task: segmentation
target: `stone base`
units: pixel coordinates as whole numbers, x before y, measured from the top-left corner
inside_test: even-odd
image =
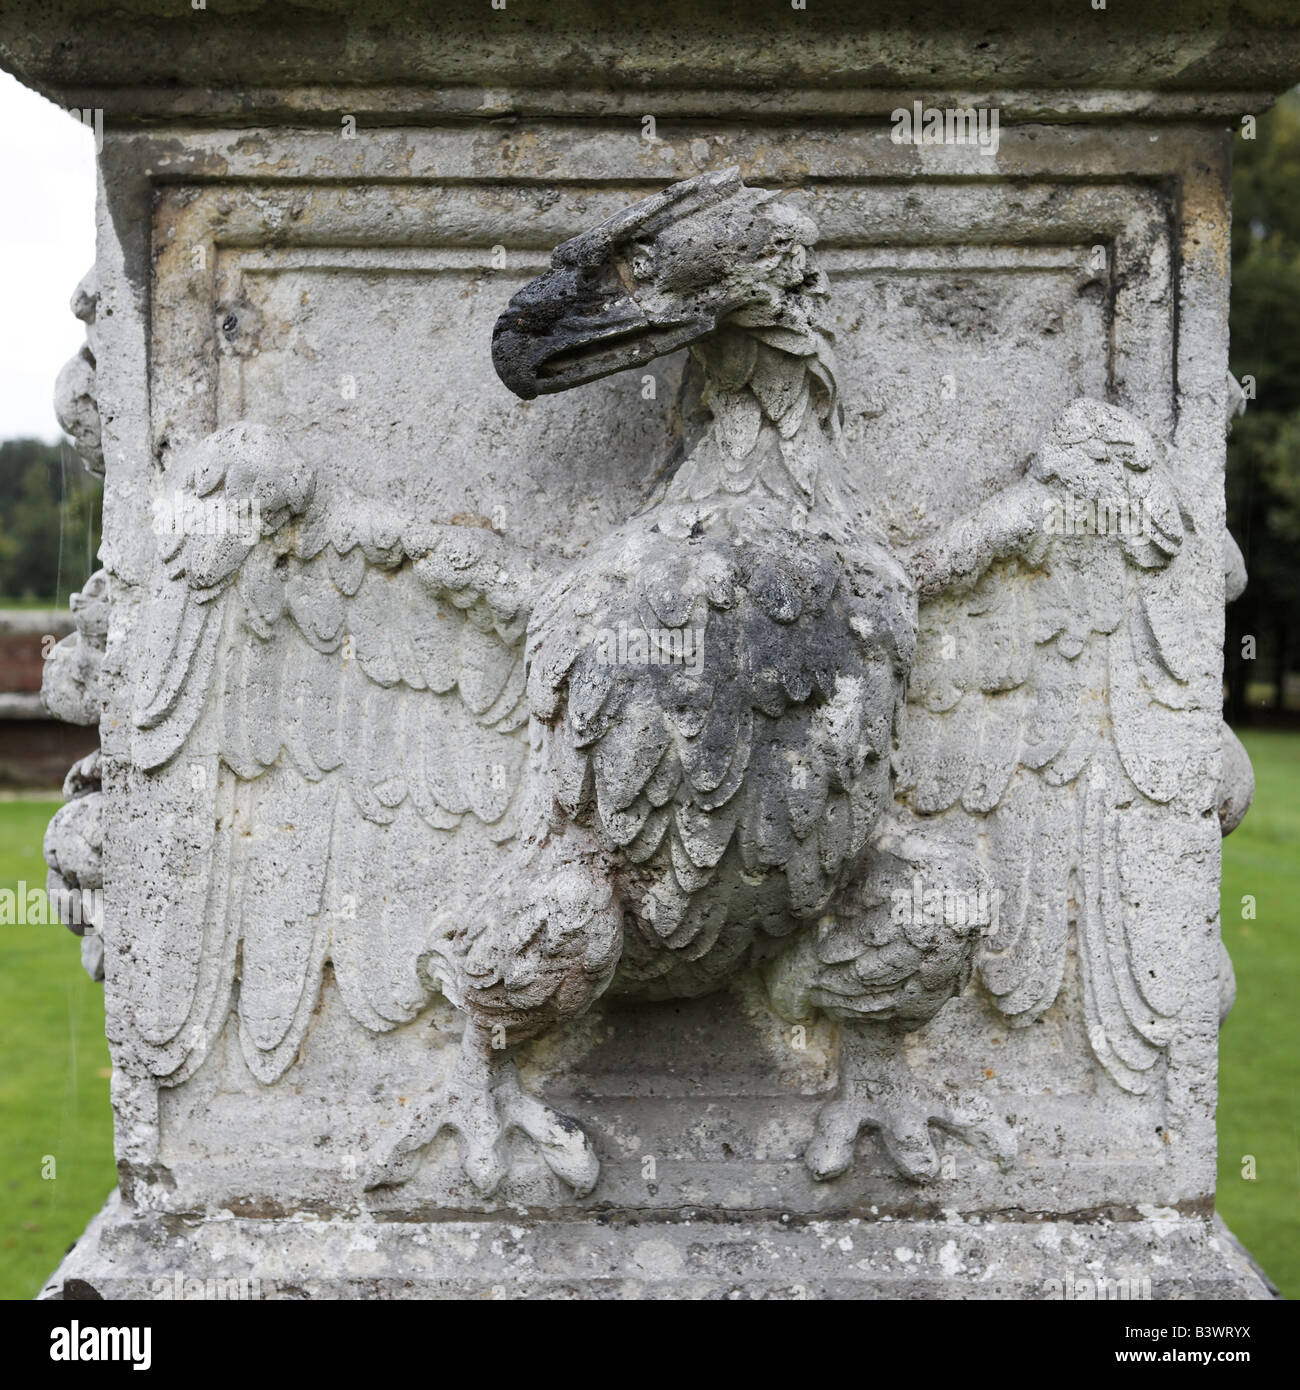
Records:
[[[1093,1299],[1269,1299],[1278,1292],[1220,1220],[1156,1214],[1147,1219],[1120,1221],[828,1219],[823,1220],[728,1218],[705,1214],[647,1219],[626,1215],[582,1222],[499,1218],[416,1223],[305,1219],[187,1218],[130,1213],[115,1194],[63,1261],[41,1294],[42,1298],[523,1299]]]

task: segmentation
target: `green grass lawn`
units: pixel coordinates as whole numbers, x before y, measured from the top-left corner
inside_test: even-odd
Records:
[[[1286,1295],[1300,1297],[1300,1088],[1297,1084],[1297,1017],[1300,999],[1300,735],[1260,733],[1245,736],[1257,774],[1257,800],[1245,822],[1225,844],[1223,933],[1239,979],[1237,1005],[1224,1030],[1221,1047],[1219,1205],[1224,1217]],[[114,1185],[101,988],[84,977],[76,941],[62,927],[2,926],[0,935],[0,1298],[31,1297]],[[0,887],[44,883],[41,834],[58,801],[0,800]],[[1242,920],[1242,897],[1255,897],[1255,920]],[[1254,1180],[1242,1177],[1245,1155],[1254,1158]],[[47,1155],[55,1161],[56,1177],[41,1177]]]
[[[1300,1297],[1300,937],[1300,734],[1257,732],[1243,735],[1254,766],[1257,785],[1255,802],[1244,822],[1224,843],[1222,917],[1224,941],[1233,960],[1238,984],[1237,1002],[1222,1031],[1220,1055],[1218,1206],[1225,1220],[1287,1297]],[[1254,897],[1255,920],[1243,920],[1242,899]],[[1243,1178],[1246,1155],[1254,1156],[1255,1179]]]
[[[61,926],[0,926],[0,1298],[29,1298],[35,1293],[115,1185],[109,1102],[109,1059],[105,1038],[102,987],[90,981],[81,968],[78,941]],[[41,849],[44,828],[60,801],[0,800],[0,887],[14,887],[17,880],[43,888],[46,876]]]

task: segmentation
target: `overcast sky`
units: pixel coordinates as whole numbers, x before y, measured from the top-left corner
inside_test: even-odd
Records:
[[[68,307],[72,291],[94,259],[94,135],[59,108],[23,86],[7,73],[0,72],[0,298],[5,321],[0,331],[0,440],[26,435],[53,441],[63,438],[52,409],[53,384],[59,369],[84,341],[84,326],[71,315]]]

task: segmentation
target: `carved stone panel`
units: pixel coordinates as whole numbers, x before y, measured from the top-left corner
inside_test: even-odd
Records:
[[[453,4],[435,20],[383,2],[310,19],[253,0],[219,29],[200,75],[173,15],[139,15],[140,50],[109,55],[114,20],[84,16],[44,52],[0,19],[4,62],[110,110],[101,161],[98,264],[76,299],[89,344],[60,381],[65,420],[105,478],[105,537],[79,718],[100,718],[102,754],[75,773],[49,845],[54,876],[84,895],[97,885],[121,1190],[59,1275],[135,1296],[169,1274],[254,1274],[297,1295],[1039,1295],[1059,1264],[1158,1280],[1161,1294],[1260,1292],[1264,1284],[1212,1223],[1217,1021],[1230,981],[1218,935],[1219,838],[1249,798],[1239,763],[1225,773],[1220,708],[1230,112],[1293,63],[1295,45],[1230,43],[1220,14],[1176,3],[1170,38],[1132,18],[1134,44],[1047,44],[1040,19],[977,46],[967,11],[932,35],[847,14],[746,17],[732,43],[692,6],[624,6],[575,46],[546,19]],[[1005,118],[995,148],[893,140],[889,113],[919,97],[963,105],[985,83]],[[1123,502],[1139,529],[1063,526]]]
[[[146,958],[180,927],[231,912],[212,886],[186,898],[194,858],[220,854],[210,826],[184,830],[197,793],[216,795],[218,819],[274,815],[285,862],[324,863],[319,914],[388,934],[394,959],[411,960],[440,919],[461,920],[510,847],[503,829],[527,742],[522,722],[494,730],[491,755],[453,693],[433,700],[420,747],[482,790],[477,809],[432,828],[408,798],[366,843],[373,862],[351,879],[313,840],[338,803],[313,782],[281,804],[223,772],[211,743],[143,767],[128,703],[162,641],[146,597],[159,569],[148,509],[178,486],[188,449],[243,420],[278,431],[313,473],[318,506],[369,527],[486,526],[533,554],[570,562],[632,515],[652,493],[689,426],[677,404],[681,355],[550,400],[516,401],[490,368],[491,328],[513,294],[546,267],[550,249],[695,167],[695,145],[661,142],[650,162],[634,144],[558,129],[510,139],[490,185],[462,181],[487,160],[477,136],[393,131],[352,168],[328,137],[294,136],[272,179],[274,137],[250,149],[217,132],[163,151],[144,136],[122,137],[107,158],[142,182],[165,172],[149,223],[149,313],[122,312],[111,329],[125,355],[147,348],[149,410],[118,425],[119,473],[112,487],[119,723],[105,738],[115,793],[113,867],[122,940]],[[1131,797],[1162,900],[1152,937],[1165,1027],[1139,1090],[1116,1083],[1092,1045],[1115,1005],[1089,1002],[1073,934],[1021,1028],[997,1011],[979,978],[906,1051],[914,1073],[931,1083],[978,1089],[1018,1130],[1019,1158],[1005,1173],[954,1140],[943,1149],[943,1181],[927,1191],[901,1179],[869,1133],[845,1176],[818,1182],[800,1162],[836,1080],[839,1030],[825,1018],[795,1026],[774,1016],[755,971],[708,999],[653,1004],[612,997],[520,1053],[523,1082],[583,1123],[602,1164],[598,1188],[580,1201],[526,1143],[514,1144],[506,1183],[489,1199],[464,1180],[453,1131],[442,1132],[407,1185],[364,1192],[368,1160],[400,1115],[449,1070],[463,1023],[427,979],[409,975],[400,1009],[368,1017],[339,960],[314,955],[288,995],[274,997],[241,1041],[239,1016],[137,992],[126,954],[106,967],[118,1049],[127,1189],[175,1211],[216,1205],[251,1214],[369,1210],[415,1220],[436,1211],[525,1202],[558,1210],[717,1207],[733,1212],[1078,1210],[1156,1204],[1194,1211],[1209,1189],[1208,1009],[1216,989],[1211,916],[1217,830],[1201,820],[1216,781],[1215,594],[1204,588],[1204,619],[1186,625],[1180,733],[1190,766],[1173,802]],[[1218,505],[1194,485],[1218,467],[1217,400],[1175,397],[1180,362],[1210,381],[1178,335],[1178,219],[1223,217],[1220,203],[1192,210],[1161,179],[1202,137],[1174,131],[1165,150],[1119,139],[1086,183],[1072,175],[1094,155],[1071,134],[1008,146],[1000,164],[904,169],[896,146],[865,140],[857,161],[809,136],[794,147],[736,128],[704,147],[708,168],[740,161],[748,183],[781,188],[820,225],[819,259],[830,280],[848,466],[874,518],[896,545],[923,542],[1018,478],[1063,409],[1080,395],[1113,401],[1166,443],[1191,524],[1185,561],[1195,572],[1212,573]],[[463,624],[459,609],[383,579],[358,660],[379,663],[422,624]],[[958,597],[922,608],[922,639],[960,630],[970,605]],[[918,808],[959,842],[976,843],[980,825],[960,808]],[[284,969],[277,946],[244,944],[242,971]],[[275,893],[256,857],[230,879],[241,892]],[[142,857],[140,840],[171,815],[177,837]],[[1060,816],[1083,815],[1083,782],[1069,779]],[[1184,935],[1173,955],[1159,942],[1166,918]],[[506,795],[494,803],[490,785],[499,765]]]

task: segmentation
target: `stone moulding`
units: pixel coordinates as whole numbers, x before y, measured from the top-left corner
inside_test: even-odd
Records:
[[[404,123],[448,115],[483,121],[503,114],[596,115],[672,112],[693,118],[735,114],[763,117],[886,114],[902,94],[1004,105],[1067,119],[1104,119],[1126,110],[1155,118],[1222,115],[1258,109],[1293,80],[1300,53],[1286,0],[1169,0],[1156,15],[1114,8],[1082,15],[1071,0],[1052,0],[1029,10],[1012,0],[971,7],[960,0],[930,0],[903,13],[869,12],[854,0],[825,0],[804,10],[755,8],[738,0],[633,0],[613,14],[595,0],[537,6],[516,0],[499,10],[473,0],[368,0],[283,6],[264,0],[211,5],[201,15],[163,0],[130,0],[110,10],[96,0],[11,0],[0,20],[0,48],[7,68],[69,105],[101,106],[123,118],[283,121],[339,111],[395,114]],[[44,40],[45,26],[55,26],[62,41],[56,50]]]
[[[1222,1222],[1155,1212],[1135,1220],[1068,1221],[856,1218],[728,1220],[703,1212],[654,1221],[521,1223],[520,1219],[402,1224],[330,1220],[286,1222],[255,1217],[170,1224],[155,1216],[125,1217],[114,1198],[48,1285],[44,1296],[58,1298],[66,1280],[82,1278],[107,1299],[470,1299],[693,1300],[950,1299],[1049,1301],[1228,1299],[1277,1293]]]

